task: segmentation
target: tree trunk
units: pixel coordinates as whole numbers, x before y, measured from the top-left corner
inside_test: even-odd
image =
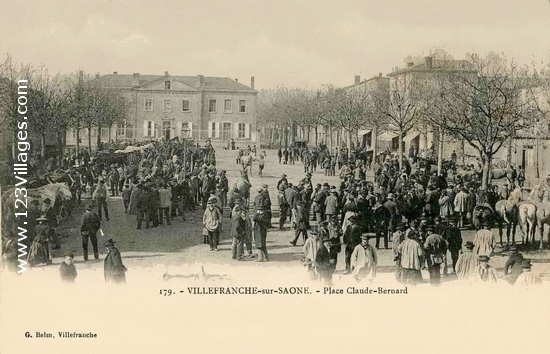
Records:
[[[402,170],[403,166],[403,132],[402,128],[399,129],[398,144],[398,158],[400,171]]]
[[[76,150],[77,156],[80,152],[80,129],[76,129]]]
[[[98,151],[101,144],[101,136],[102,126],[98,126],[98,132],[96,140],[96,149],[98,149]]]
[[[318,125],[316,125],[314,130],[315,132],[315,146],[318,146]]]
[[[91,146],[91,129],[93,129],[89,127],[88,130],[88,143],[89,153],[91,156],[92,151]]]
[[[444,134],[442,129],[439,129],[439,139],[438,154],[437,171],[438,175],[441,175],[442,171],[443,154],[444,150]]]
[[[509,166],[512,162],[512,151],[513,139],[514,138],[510,137],[507,146],[507,162]]]
[[[330,143],[329,141],[330,151],[331,155],[333,152],[333,136],[332,127],[328,127],[328,133],[330,137]]]
[[[462,160],[462,165],[465,166],[465,157],[466,159],[465,152],[465,141],[463,138],[461,141]]]
[[[347,143],[346,143],[348,147],[348,161],[351,160],[351,128],[348,127],[347,136]]]
[[[482,184],[481,188],[484,190],[487,190],[488,184],[489,186],[491,167],[492,157],[491,155],[486,153],[482,153],[481,156],[483,165]]]
[[[539,139],[538,134],[535,138],[535,176],[538,180],[540,178],[540,174],[539,157]]]
[[[377,127],[373,127],[373,129],[371,133],[371,147],[373,155],[373,159],[372,161],[374,164],[375,158],[376,160],[377,148],[377,141],[378,129]]]
[[[40,141],[41,145],[40,154],[43,159],[45,156],[45,145],[46,143],[45,134],[46,133],[42,132],[40,134]]]

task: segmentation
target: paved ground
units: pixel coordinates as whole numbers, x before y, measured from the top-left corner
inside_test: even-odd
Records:
[[[300,265],[301,247],[293,247],[288,243],[294,235],[288,224],[286,230],[282,231],[271,229],[268,234],[268,250],[271,256],[271,262],[261,263],[253,261],[239,262],[231,259],[230,247],[228,209],[224,213],[224,229],[221,235],[220,252],[210,252],[208,246],[202,243],[201,226],[202,212],[198,209],[194,212],[187,213],[185,222],[180,219],[173,220],[172,226],[165,225],[148,229],[136,230],[136,216],[125,214],[121,197],[109,198],[110,221],[103,221],[102,228],[106,237],[98,237],[101,252],[100,261],[104,256],[103,241],[110,236],[114,239],[123,256],[124,262],[130,270],[141,268],[159,269],[153,277],[160,277],[166,272],[171,273],[180,272],[179,267],[191,265],[209,265],[210,269],[221,269],[226,274],[230,274],[233,279],[242,279],[265,267],[277,269],[278,275],[289,274],[285,269],[291,270],[292,274],[306,274]],[[65,221],[61,228],[68,236],[63,242],[60,250],[54,250],[54,266],[41,267],[40,271],[57,271],[56,265],[62,261],[61,255],[72,252],[76,255],[76,265],[80,272],[90,270],[102,270],[102,261],[83,262],[81,243],[78,229],[83,205],[73,212],[73,219]],[[277,163],[276,150],[268,151],[267,162],[263,178],[258,178],[256,165],[251,179],[253,186],[251,193],[255,195],[257,186],[268,183],[272,202],[276,211],[276,184],[282,172],[287,174],[290,182],[298,182],[304,175],[302,164],[298,162],[294,165],[281,165]],[[235,164],[233,151],[217,150],[218,169],[226,169],[231,186],[238,175],[240,167]],[[379,272],[381,278],[392,279],[393,266],[391,250],[379,250]],[[314,184],[325,182],[339,186],[337,177],[325,177],[323,171],[317,171],[312,178]],[[495,255],[491,260],[491,265],[501,271],[506,258],[506,252]],[[341,275],[344,263],[342,251],[337,267],[338,279],[342,280],[350,277]],[[537,264],[533,266],[533,271],[548,272],[550,268],[545,264]],[[547,251],[529,253],[528,257],[536,258],[549,257]],[[463,230],[464,241],[471,240],[474,235],[472,231]],[[273,217],[273,224],[277,224],[277,219]],[[372,179],[372,174],[368,173],[368,178]],[[493,230],[497,237],[499,231]],[[426,273],[423,278],[428,278]],[[191,273],[196,272],[196,268]]]

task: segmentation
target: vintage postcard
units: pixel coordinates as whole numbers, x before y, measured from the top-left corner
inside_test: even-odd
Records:
[[[0,190],[1,194],[0,353],[369,353],[548,353],[550,324],[550,2],[546,0],[437,1],[433,0],[202,0],[4,0],[0,5]]]

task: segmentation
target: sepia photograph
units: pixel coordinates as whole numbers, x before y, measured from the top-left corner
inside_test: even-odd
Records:
[[[3,0],[0,17],[0,353],[260,353],[468,353],[546,353],[550,348],[550,152],[550,0],[271,0]]]

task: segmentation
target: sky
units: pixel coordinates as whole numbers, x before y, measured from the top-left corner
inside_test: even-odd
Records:
[[[476,52],[483,55],[491,51],[501,52],[523,64],[550,60],[550,0],[347,0],[336,1],[310,0],[87,0],[2,0],[0,18],[0,54],[3,58],[9,53],[15,62],[46,66],[52,74],[83,70],[88,73],[157,74],[220,76],[234,78],[247,85],[254,75],[256,89],[267,89],[279,86],[313,88],[329,83],[339,87],[353,84],[355,74],[363,79],[391,72],[394,67],[405,65],[404,58],[408,56],[423,56],[440,47],[459,59],[464,59],[466,53]]]

